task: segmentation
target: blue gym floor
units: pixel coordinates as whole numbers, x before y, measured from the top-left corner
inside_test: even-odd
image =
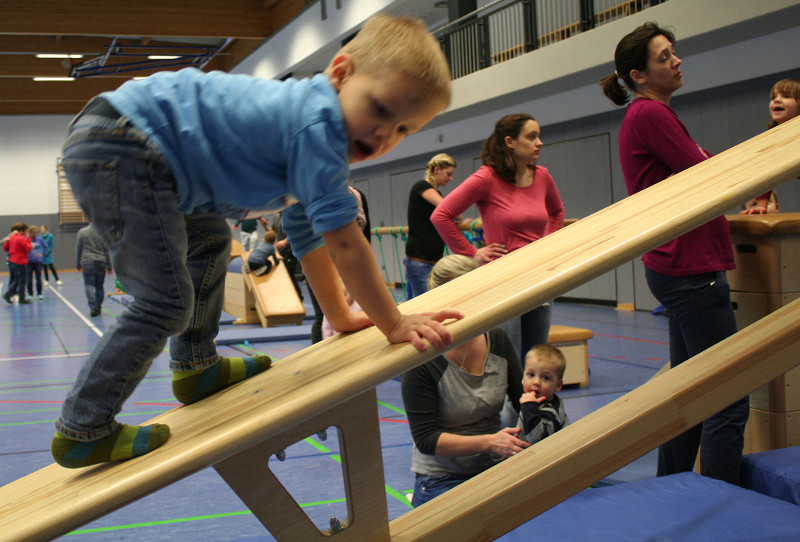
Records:
[[[0,486],[52,463],[49,447],[60,405],[92,346],[123,309],[122,298],[106,300],[100,317],[90,318],[79,272],[61,272],[63,286],[44,288],[44,298],[23,306],[1,304],[0,323]],[[70,533],[68,540],[81,541],[135,540],[214,541],[252,540],[265,541],[275,540],[212,469],[206,469]],[[644,312],[620,312],[612,308],[556,302],[553,323],[590,329],[595,335],[589,342],[590,384],[585,388],[564,389],[561,394],[571,421],[576,420],[614,400],[651,378],[668,361],[667,318]],[[275,473],[320,529],[328,529],[331,516],[344,520],[347,516],[335,428],[329,430],[326,438],[316,434],[288,448],[284,462],[270,457],[269,468]],[[410,510],[408,499],[413,489],[413,473],[409,471],[412,441],[403,409],[399,380],[389,380],[377,388],[387,501],[391,520]],[[149,372],[119,417],[127,423],[139,424],[178,405],[172,395],[167,354],[157,357]],[[308,324],[284,328],[286,333],[306,332],[300,339],[259,341],[252,339],[262,328],[256,326],[232,326],[232,317],[224,314],[220,337],[231,337],[233,342],[218,347],[225,356],[261,352],[279,360],[309,345]],[[655,476],[655,452],[651,452],[600,482],[610,484]],[[114,287],[110,277],[106,282],[107,292]],[[8,275],[0,275],[0,282],[7,283]]]

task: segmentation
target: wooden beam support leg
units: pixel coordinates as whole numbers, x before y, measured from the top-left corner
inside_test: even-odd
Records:
[[[337,541],[389,541],[388,518],[380,440],[376,394],[374,388],[329,411],[324,412],[282,434],[261,443],[216,464],[215,469],[277,540],[286,541],[330,540],[332,534]],[[341,522],[342,530],[335,533],[328,531],[322,532],[317,528],[268,467],[267,462],[269,457],[293,444],[334,425],[338,430],[348,517]]]

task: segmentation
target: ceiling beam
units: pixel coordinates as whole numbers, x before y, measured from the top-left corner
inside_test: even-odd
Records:
[[[54,53],[96,55],[104,54],[111,42],[112,37],[106,36],[90,37],[86,36],[42,35],[0,35],[0,54],[7,53],[11,54],[32,53]],[[213,46],[223,41],[219,37],[210,45],[190,41],[183,42],[156,40],[145,38],[138,39],[128,38],[118,38],[116,42],[117,47],[146,46],[152,48],[157,52],[151,54],[167,54],[170,47],[181,46],[191,46],[196,47]],[[164,51],[158,51],[158,47],[163,47]],[[262,43],[263,39],[257,39],[258,43]]]
[[[241,62],[258,48],[264,41],[264,39],[237,39],[232,42],[209,64],[208,69],[220,69],[228,71]],[[218,61],[223,61],[230,64],[226,67],[218,67]]]
[[[124,78],[101,77],[79,78],[73,81],[37,82],[29,78],[0,78],[0,103],[22,102],[51,101],[80,101],[87,102],[93,97],[102,92],[115,89],[128,79]]]
[[[260,0],[194,0],[190,3],[171,0],[156,2],[143,2],[139,0],[108,0],[101,2],[90,0],[66,0],[58,2],[39,0],[0,0],[0,34],[17,34],[68,35],[73,34],[123,36],[227,37],[238,38],[265,38],[288,22],[306,7],[306,0],[282,0],[274,4],[265,4]]]
[[[86,101],[32,102],[4,102],[0,101],[0,115],[76,115],[86,105]]]

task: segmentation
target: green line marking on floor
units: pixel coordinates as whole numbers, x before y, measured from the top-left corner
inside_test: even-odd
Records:
[[[379,405],[389,409],[397,412],[405,416],[408,414],[404,410],[379,400],[377,402]]]
[[[208,515],[148,522],[96,528],[83,529],[70,532],[66,536],[82,534],[87,534],[125,530],[131,529],[189,522],[213,519],[220,519],[239,516],[252,515],[250,510]],[[304,503],[298,504],[302,508],[340,503],[347,501],[344,498]]]

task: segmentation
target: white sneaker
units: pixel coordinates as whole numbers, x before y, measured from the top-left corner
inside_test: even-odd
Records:
[[[56,283],[59,286],[63,285],[62,281],[61,280],[57,280]]]
[[[38,297],[39,300],[43,300],[44,298],[43,294],[39,294]]]
[[[43,283],[44,286],[47,287],[49,286],[49,282],[45,280]]]

